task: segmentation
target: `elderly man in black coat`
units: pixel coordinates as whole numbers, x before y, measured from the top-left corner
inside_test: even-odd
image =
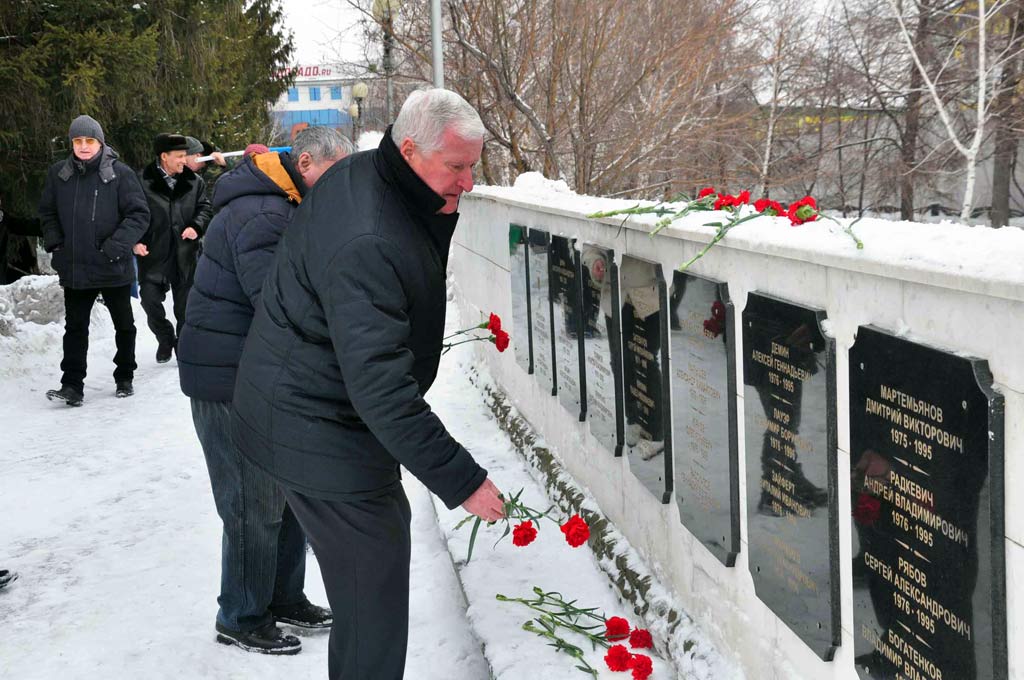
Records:
[[[400,680],[403,676],[408,635],[410,507],[401,484],[399,466],[403,465],[451,508],[461,506],[489,522],[504,514],[500,493],[468,451],[450,435],[424,398],[437,373],[445,325],[447,260],[461,193],[473,187],[472,172],[482,150],[484,127],[473,108],[454,92],[434,89],[412,93],[377,150],[355,154],[333,166],[305,198],[279,245],[241,359],[234,398],[233,434],[241,452],[277,479],[316,552],[334,617],[329,650],[329,676],[334,680]]]
[[[300,639],[282,632],[274,621],[307,628],[329,627],[332,612],[310,603],[304,594],[306,539],[277,482],[242,456],[231,440],[230,421],[237,365],[277,244],[306,193],[329,167],[353,150],[347,139],[331,127],[311,127],[298,134],[289,153],[265,153],[247,157],[240,166],[219,178],[213,204],[217,212],[207,231],[177,350],[181,390],[190,397],[194,424],[206,458],[215,503],[223,524],[221,582],[216,627],[218,641],[267,654],[293,654],[301,651]]]
[[[158,340],[156,359],[159,364],[169,361],[184,323],[188,293],[192,283],[199,251],[199,242],[212,216],[212,210],[203,179],[186,166],[188,143],[183,135],[162,133],[154,139],[155,161],[142,170],[141,178],[151,215],[149,227],[133,251],[138,257],[140,299],[150,328]],[[172,292],[176,326],[167,320],[163,304],[168,290]]]
[[[130,299],[130,289],[135,276],[131,261],[132,249],[144,232],[149,222],[149,212],[142,188],[133,171],[118,160],[116,152],[105,144],[104,131],[95,119],[83,114],[70,123],[69,134],[73,149],[71,156],[49,167],[39,208],[45,249],[53,254],[52,262],[64,291],[65,315],[61,389],[47,391],[47,399],[62,401],[71,406],[82,406],[87,365],[88,340],[91,311],[97,296],[101,294],[113,321],[116,347],[114,376],[117,398],[133,395],[136,331]]]

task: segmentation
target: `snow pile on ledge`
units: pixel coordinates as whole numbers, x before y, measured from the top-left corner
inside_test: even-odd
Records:
[[[383,137],[383,133],[375,131],[364,131],[359,134],[357,145],[357,151],[363,151],[377,149]]]
[[[837,218],[839,223],[824,218],[799,226],[792,226],[787,218],[763,216],[734,227],[716,248],[725,247],[873,272],[892,267],[1010,285],[1016,290],[1009,297],[1024,297],[1024,230],[1014,227],[995,229],[985,226],[969,226],[949,220],[938,223],[891,221],[878,218]],[[594,197],[575,194],[563,182],[544,179],[539,173],[526,173],[519,177],[513,187],[477,186],[470,195],[501,200],[544,212],[585,218],[592,213],[652,204],[656,202]],[[692,213],[676,221],[662,235],[705,243],[714,236],[716,228],[707,224],[727,221],[731,216],[723,211]],[[603,222],[617,226],[623,223],[641,231],[650,231],[660,218],[654,215],[608,217]],[[858,250],[853,239],[842,230],[852,224],[854,233],[864,242],[864,250]],[[753,207],[743,207],[743,215],[753,213]],[[680,211],[686,204],[671,206]]]
[[[29,322],[42,325],[57,322],[64,316],[63,291],[54,276],[31,276],[24,277],[9,285],[0,286],[0,336],[13,336],[22,323]]]

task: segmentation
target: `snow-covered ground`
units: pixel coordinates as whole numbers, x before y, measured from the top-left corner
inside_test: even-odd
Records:
[[[179,391],[176,364],[156,365],[156,345],[137,303],[134,307],[139,334],[135,397],[116,401],[112,376],[113,331],[104,307],[94,309],[84,407],[75,409],[46,401],[44,391],[59,386],[62,327],[60,299],[55,277],[33,277],[0,289],[0,567],[20,572],[20,580],[0,592],[0,678],[18,680],[61,678],[320,678],[326,676],[326,633],[303,635],[303,651],[295,657],[265,657],[216,644],[213,629],[219,573],[220,530],[202,453],[192,426],[188,401]],[[482,536],[472,563],[459,565],[461,587],[448,550],[461,562],[469,531],[451,531],[464,512],[440,509],[440,528],[429,493],[408,474],[404,481],[413,507],[412,607],[407,677],[411,680],[484,680],[489,677],[481,641],[497,679],[558,680],[581,676],[571,660],[520,627],[531,617],[525,608],[497,602],[493,595],[528,596],[533,585],[562,592],[610,615],[628,616],[587,548],[570,549],[555,525],[546,522],[536,543],[522,550],[506,540],[493,549],[494,529]],[[486,408],[465,372],[473,353],[465,346],[447,355],[429,399],[455,435],[475,453],[504,491],[525,489],[523,501],[544,509],[550,504]],[[327,604],[314,557],[310,554],[306,591],[313,602]],[[586,654],[603,679],[630,677],[605,670],[601,651]],[[653,680],[672,678],[670,666],[656,659]],[[454,306],[450,307],[449,327],[458,327]]]

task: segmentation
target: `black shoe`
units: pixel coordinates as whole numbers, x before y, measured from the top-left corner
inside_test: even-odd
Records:
[[[116,389],[115,394],[116,398],[124,398],[132,396],[134,393],[133,385],[131,380],[125,380],[116,382]]]
[[[14,581],[18,579],[18,574],[7,570],[0,570],[0,590]]]
[[[69,406],[77,407],[82,405],[84,397],[82,392],[68,385],[64,385],[58,390],[50,390],[46,392],[47,399],[51,401],[63,401]]]
[[[160,342],[156,354],[156,359],[157,363],[166,363],[170,360],[174,346],[174,342],[168,343]]]
[[[276,622],[304,628],[317,629],[330,627],[333,622],[333,616],[331,610],[312,604],[308,600],[300,604],[289,606],[271,606],[270,610]]]
[[[235,645],[246,651],[274,655],[293,655],[301,652],[301,641],[294,636],[285,634],[272,623],[259,630],[247,632],[234,631],[216,623],[217,642],[227,645]]]

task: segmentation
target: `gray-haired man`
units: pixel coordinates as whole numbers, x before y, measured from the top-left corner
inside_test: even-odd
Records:
[[[302,648],[298,638],[282,633],[274,621],[310,628],[329,627],[332,613],[309,602],[304,593],[305,537],[280,488],[270,476],[243,457],[230,439],[230,418],[236,368],[277,245],[305,194],[329,167],[352,151],[351,143],[338,132],[325,126],[306,129],[295,138],[291,154],[266,153],[247,157],[239,167],[223,175],[218,182],[213,205],[217,213],[207,230],[178,345],[178,362],[182,391],[190,397],[194,424],[206,458],[215,503],[223,524],[221,585],[216,626],[218,641],[267,654],[295,654]]]
[[[460,506],[487,521],[498,520],[504,511],[499,491],[466,449],[451,436],[423,398],[436,376],[444,332],[446,265],[461,193],[473,189],[472,171],[482,152],[484,128],[474,109],[454,92],[436,89],[412,93],[377,150],[355,154],[332,168],[305,199],[281,242],[240,361],[234,404],[233,433],[241,451],[278,480],[315,551],[335,618],[329,647],[329,676],[334,680],[402,680],[408,635],[410,507],[400,482],[400,463],[452,508]]]

